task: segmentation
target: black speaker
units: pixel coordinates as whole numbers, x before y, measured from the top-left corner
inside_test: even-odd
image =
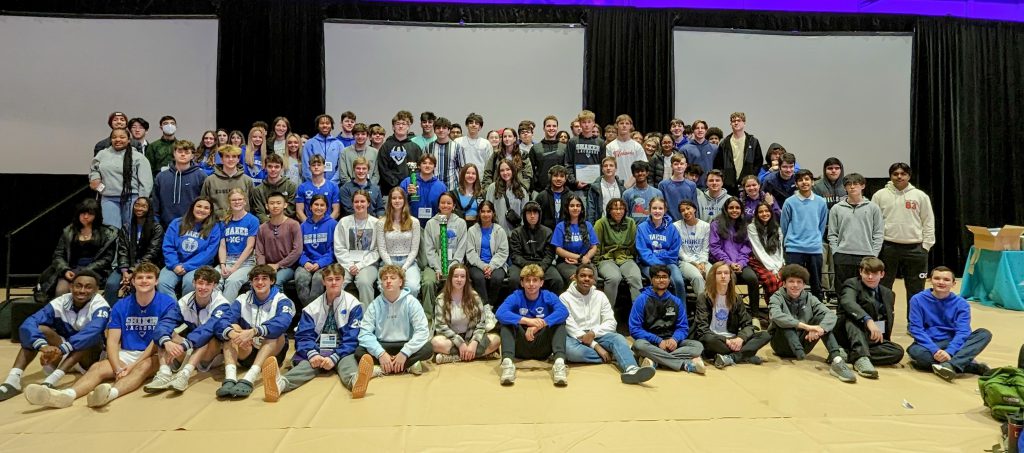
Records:
[[[47,304],[38,304],[32,297],[26,297],[11,300],[8,304],[11,304],[11,336],[12,342],[20,342],[20,326],[26,319],[34,314]]]

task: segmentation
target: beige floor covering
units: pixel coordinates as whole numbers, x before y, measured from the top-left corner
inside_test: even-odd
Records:
[[[210,451],[270,451],[293,452],[328,451],[672,451],[684,452],[743,451],[828,452],[971,452],[989,450],[998,442],[998,426],[981,404],[975,377],[963,377],[951,384],[903,365],[881,368],[879,381],[861,379],[855,384],[842,384],[828,374],[820,345],[805,362],[781,361],[767,348],[760,353],[767,360],[763,366],[741,365],[724,370],[710,369],[706,376],[661,371],[645,386],[626,386],[618,383],[617,371],[610,365],[571,365],[568,388],[553,388],[547,369],[521,369],[514,388],[501,388],[497,382],[497,361],[432,366],[424,376],[394,376],[373,380],[366,399],[352,400],[335,376],[319,378],[272,404],[263,402],[261,384],[249,400],[219,402],[213,398],[223,374],[201,374],[184,395],[147,395],[136,391],[99,410],[88,409],[81,398],[72,408],[60,410],[33,408],[21,396],[0,404],[0,452],[91,451],[119,452]],[[974,326],[991,329],[995,339],[980,358],[994,366],[1016,364],[1024,314],[973,304]],[[902,295],[898,293],[895,341],[905,346],[910,343],[903,321]],[[0,343],[0,364],[8,367],[17,351],[17,344]],[[36,363],[31,366],[24,383],[38,382],[43,376]],[[68,376],[61,384],[68,385],[76,376]]]

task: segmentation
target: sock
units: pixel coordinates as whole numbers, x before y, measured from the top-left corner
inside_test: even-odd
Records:
[[[50,384],[55,386],[60,380],[62,378],[65,376],[65,372],[59,369],[55,370],[55,371],[45,378],[44,383]]]
[[[170,375],[172,374],[170,366],[167,364],[161,364],[159,368],[159,374],[166,375]]]
[[[233,380],[237,381],[237,365],[225,365],[225,380]]]
[[[115,399],[119,396],[119,392],[117,388],[113,386],[110,390],[109,395],[107,401],[112,401]]]
[[[73,399],[77,399],[77,394],[73,388],[69,388],[62,391],[60,392],[70,395]]]
[[[181,374],[185,376],[186,377],[190,377],[190,376],[195,369],[195,367],[194,366],[190,364],[186,364],[179,372]]]
[[[16,368],[12,368],[5,382],[5,383],[10,385],[16,389],[21,390],[21,378],[24,372],[24,370]]]
[[[246,373],[243,378],[251,383],[254,383],[260,375],[261,371],[261,367],[257,365],[253,365]]]

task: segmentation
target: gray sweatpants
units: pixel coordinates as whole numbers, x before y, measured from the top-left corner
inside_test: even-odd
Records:
[[[313,379],[319,374],[327,372],[317,369],[313,369],[308,360],[302,360],[287,372],[283,377],[285,381],[285,386],[281,389],[282,393],[291,391],[303,385]],[[358,372],[358,365],[352,353],[343,357],[334,369],[339,376],[343,385],[350,390]]]
[[[678,371],[682,369],[685,362],[700,357],[703,351],[703,345],[697,341],[688,339],[679,343],[677,348],[671,352],[666,351],[651,343],[645,340],[635,340],[633,344],[633,349],[639,356],[649,358],[659,365]]]

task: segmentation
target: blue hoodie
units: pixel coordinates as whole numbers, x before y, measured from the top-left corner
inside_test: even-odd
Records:
[[[663,339],[672,338],[678,343],[686,339],[688,335],[688,323],[685,306],[678,297],[666,290],[663,296],[659,297],[651,287],[646,287],[634,303],[629,316],[629,333],[636,340],[644,340],[654,345],[658,345]],[[657,325],[658,320],[665,321],[675,316],[674,330],[670,325]],[[674,310],[669,310],[670,304],[674,304]],[[667,335],[672,328],[670,337]],[[661,332],[652,332],[652,330]]]
[[[315,154],[323,156],[325,160],[325,179],[333,184],[337,187],[340,182],[340,178],[339,167],[341,160],[342,151],[344,147],[341,141],[332,136],[325,137],[318,134],[309,139],[304,146],[302,152],[302,168],[301,172],[303,181],[309,181],[312,177],[309,167],[309,159]]]
[[[512,325],[518,325],[521,318],[541,318],[550,326],[561,324],[565,322],[569,315],[568,309],[553,292],[543,289],[536,300],[528,300],[523,289],[518,289],[507,297],[497,310],[496,317],[501,324]]]
[[[689,166],[697,164],[702,168],[703,172],[696,185],[703,190],[707,188],[706,183],[706,178],[708,173],[714,166],[714,160],[718,152],[718,146],[710,143],[710,141],[705,139],[704,143],[698,143],[692,140],[682,147],[682,151],[685,155]]]
[[[319,222],[314,222],[312,217],[308,217],[306,221],[301,224],[303,250],[298,262],[300,266],[304,266],[307,262],[314,262],[318,264],[321,269],[334,262],[333,237],[337,221],[326,214]]]
[[[45,335],[40,331],[40,326],[48,326],[65,340],[59,347],[65,355],[97,345],[102,343],[110,312],[110,307],[103,297],[97,294],[79,310],[74,309],[72,294],[68,293],[53,300],[23,322],[19,328],[21,345],[25,349],[39,350],[48,344]]]
[[[232,329],[231,325],[236,323],[244,329],[254,328],[257,332],[255,337],[274,339],[283,335],[290,326],[295,312],[294,303],[279,290],[277,286],[273,286],[265,300],[260,300],[253,290],[241,295],[236,300],[232,301],[227,312],[220,320],[217,326],[218,336],[222,341],[229,341],[228,334]]]
[[[239,166],[243,168],[243,172],[253,180],[254,185],[259,185],[268,176],[263,164],[263,154],[258,150],[254,150],[253,163],[251,166],[246,163],[246,157],[247,149],[244,145],[241,147],[241,151]]]
[[[410,201],[410,211],[413,217],[418,219],[422,228],[426,226],[426,222],[432,218],[437,213],[439,206],[439,196],[448,191],[446,185],[433,175],[430,180],[423,181],[421,175],[417,174],[417,189],[419,201]],[[408,188],[411,178],[407,177],[401,181],[400,187],[408,194]]]
[[[183,266],[186,272],[190,272],[200,267],[211,263],[218,252],[220,241],[223,235],[223,224],[217,221],[206,238],[202,237],[200,233],[202,225],[196,225],[192,231],[187,232],[183,235],[178,234],[182,219],[178,218],[171,222],[164,236],[162,248],[166,269],[173,269],[179,264]]]
[[[677,265],[682,240],[677,229],[673,226],[671,216],[665,214],[660,229],[654,226],[652,219],[648,219],[638,226],[635,244],[642,264],[649,266],[660,264],[667,265]]]
[[[188,169],[180,172],[173,166],[159,173],[155,179],[151,199],[153,211],[156,215],[156,220],[166,227],[172,220],[182,217],[187,211],[193,201],[199,196],[207,176],[203,169],[195,165],[191,165]]]
[[[358,335],[359,345],[366,349],[373,357],[377,357],[386,352],[380,342],[405,342],[400,352],[408,357],[425,346],[430,340],[429,326],[422,305],[407,289],[402,289],[394,302],[389,302],[383,294],[376,297],[367,308],[363,315],[363,320],[360,324],[360,331]]]
[[[685,178],[680,181],[675,181],[671,179],[664,179],[659,183],[658,188],[662,193],[667,203],[668,213],[674,219],[683,219],[679,208],[679,203],[683,200],[689,200],[697,206],[697,188],[696,184]]]
[[[342,185],[339,190],[340,195],[340,217],[343,217],[354,214],[354,209],[352,205],[352,197],[357,190],[362,190],[367,191],[370,195],[370,204],[368,208],[368,212],[370,216],[380,217],[385,214],[385,207],[380,187],[368,179],[366,185],[359,185],[353,179]]]
[[[971,333],[971,312],[969,304],[964,298],[952,292],[945,299],[937,299],[930,289],[926,289],[913,296],[910,300],[908,330],[914,341],[927,349],[932,354],[943,348],[951,357],[960,350]],[[948,346],[941,348],[935,343],[949,340]]]
[[[176,300],[169,295],[157,292],[153,296],[153,300],[144,308],[140,307],[135,294],[123,298],[115,304],[110,313],[107,329],[121,329],[120,343],[121,349],[127,351],[144,351],[152,341],[161,346],[170,340],[174,329],[182,323],[182,316]]]

